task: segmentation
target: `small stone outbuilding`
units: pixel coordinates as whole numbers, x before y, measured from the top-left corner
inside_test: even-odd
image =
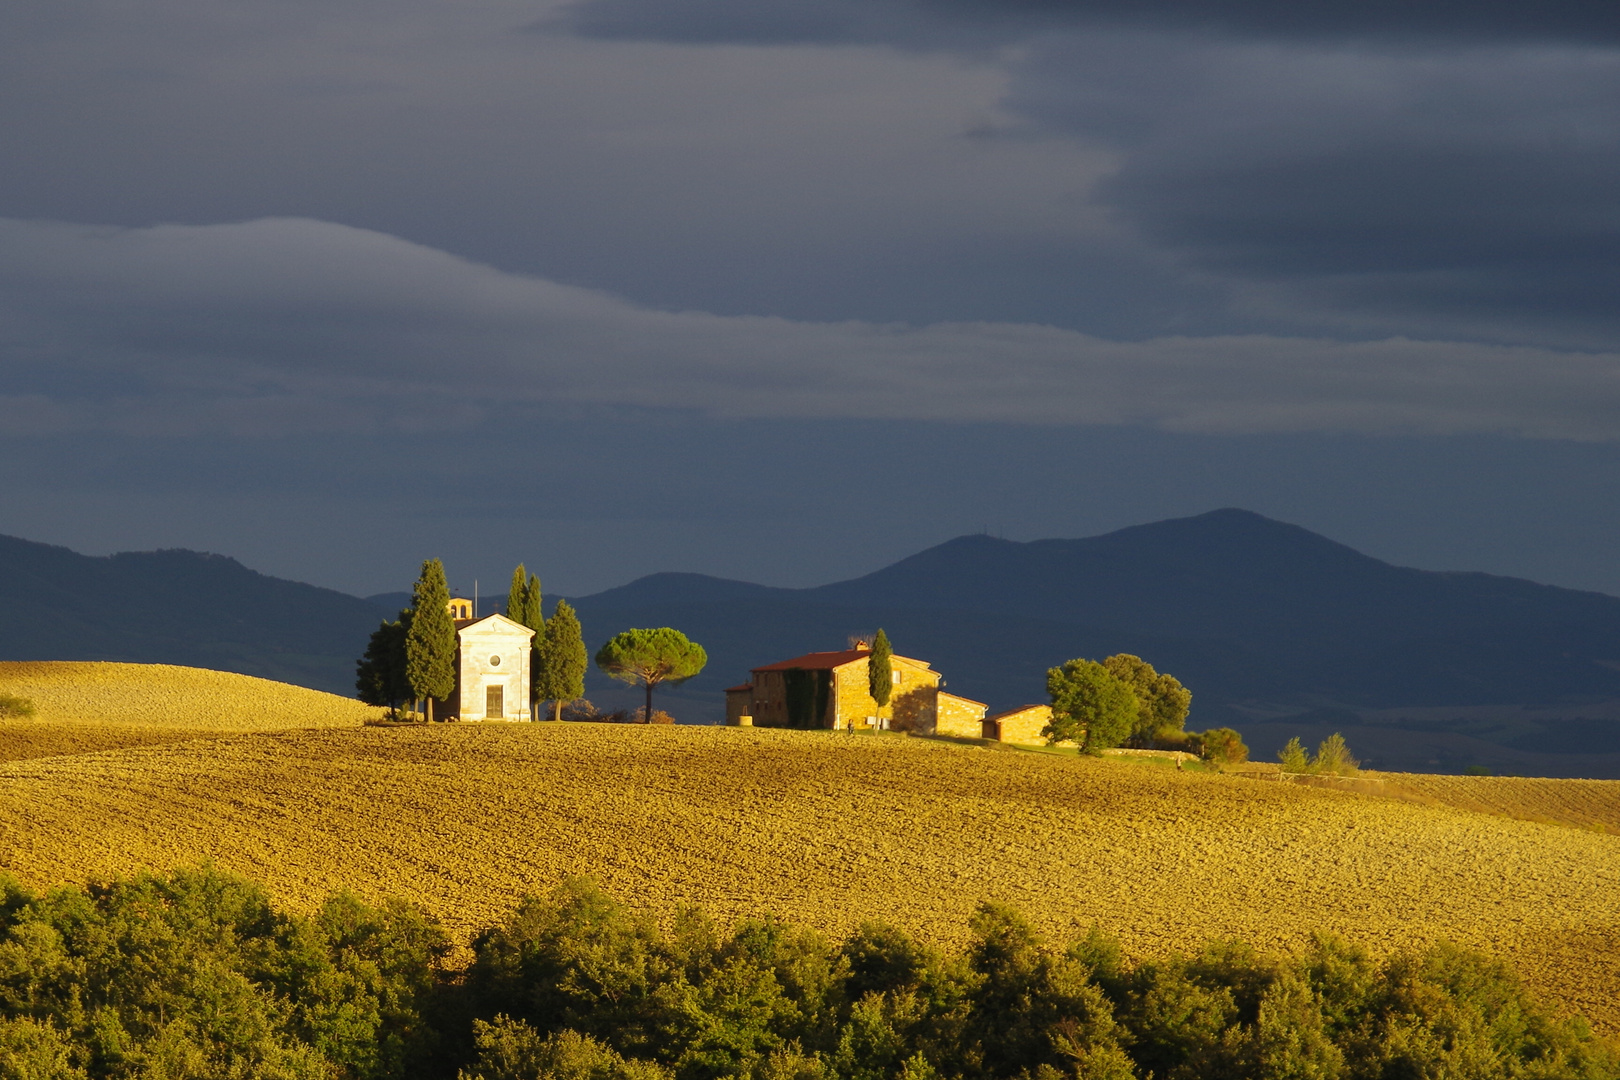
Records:
[[[1043,704],[1030,704],[990,716],[982,721],[982,737],[1002,742],[1026,745],[1046,745],[1046,740],[1040,733],[1050,722],[1052,715],[1051,705]]]

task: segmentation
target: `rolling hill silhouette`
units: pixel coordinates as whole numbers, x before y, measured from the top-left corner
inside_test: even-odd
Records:
[[[62,548],[0,535],[0,660],[108,660],[178,664],[238,672],[352,696],[355,658],[379,620],[378,610],[367,601],[331,590],[259,574],[226,557],[178,549],[90,558]]]
[[[809,650],[841,647],[849,635],[884,627],[899,652],[925,659],[947,675],[951,691],[1002,708],[1043,698],[1045,670],[1070,658],[1132,651],[1194,689],[1194,726],[1236,725],[1265,755],[1294,733],[1308,739],[1362,726],[1361,745],[1376,750],[1377,763],[1410,767],[1480,764],[1528,770],[1523,752],[1581,757],[1556,767],[1575,774],[1620,773],[1620,627],[1620,599],[1486,574],[1424,571],[1394,566],[1295,526],[1231,508],[1077,540],[1010,541],[984,536],[959,537],[860,578],[809,589],[777,589],[689,574],[658,574],[576,601],[589,629],[674,624],[710,649],[710,668],[683,688],[695,707],[712,708],[723,686],[746,679],[749,668]]]

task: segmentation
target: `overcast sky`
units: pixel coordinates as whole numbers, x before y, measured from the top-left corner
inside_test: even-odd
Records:
[[[458,588],[495,588],[519,558],[539,569],[550,591],[589,592],[656,570],[693,570],[793,586],[853,576],[963,532],[1069,537],[1234,504],[1293,521],[1397,562],[1620,590],[1620,4],[1260,0],[163,0],[9,0],[0,11],[0,532],[100,552],[171,545],[225,552],[265,571],[360,593],[406,588],[424,556],[444,556]]]

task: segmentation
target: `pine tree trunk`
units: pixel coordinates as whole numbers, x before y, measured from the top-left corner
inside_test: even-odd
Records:
[[[561,719],[561,710],[563,705],[562,701],[559,699],[554,702],[554,720],[560,723]]]
[[[650,681],[646,683],[646,708],[644,716],[644,722],[648,724],[652,724],[652,699],[653,683]]]

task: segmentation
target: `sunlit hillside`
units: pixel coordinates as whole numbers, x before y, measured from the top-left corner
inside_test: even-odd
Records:
[[[545,888],[567,874],[592,873],[615,894],[657,912],[691,901],[726,919],[769,911],[840,934],[866,919],[888,919],[945,942],[961,934],[972,906],[987,897],[1014,903],[1059,937],[1097,921],[1137,955],[1157,954],[1227,934],[1273,950],[1297,947],[1315,930],[1340,934],[1382,952],[1443,937],[1511,959],[1537,991],[1620,1032],[1620,836],[1438,805],[1076,757],[998,752],[915,739],[741,729],[521,724],[271,732],[0,765],[0,849],[5,867],[37,886],[207,859],[265,882],[280,899],[302,905],[340,887],[419,900],[463,934],[497,919],[523,892]],[[1581,786],[1579,797],[1612,813],[1620,783]]]
[[[353,700],[305,688],[244,675],[171,665],[88,662],[0,662],[0,695],[26,698],[34,704],[33,717],[0,721],[0,761],[178,741],[209,734],[300,728],[355,727],[382,712]]]

